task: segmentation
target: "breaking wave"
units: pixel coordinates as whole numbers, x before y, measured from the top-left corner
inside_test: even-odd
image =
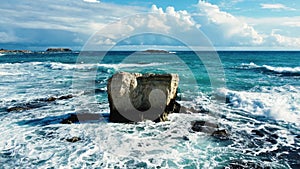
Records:
[[[268,65],[264,65],[260,66],[252,62],[248,64],[240,64],[242,65],[238,68],[245,69],[254,69],[263,72],[263,73],[274,74],[282,76],[300,76],[300,67],[276,67]]]
[[[300,123],[300,88],[288,85],[284,86],[278,87],[255,87],[249,91],[236,91],[223,88],[219,90],[219,94],[225,95],[229,106],[230,106],[236,109],[242,110],[251,114],[256,115],[269,117],[276,120],[282,120],[293,123],[298,124]]]

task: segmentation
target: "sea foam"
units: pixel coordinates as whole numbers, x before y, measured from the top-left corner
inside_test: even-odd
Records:
[[[273,118],[277,120],[282,120],[293,123],[298,124],[300,123],[300,89],[293,86],[288,85],[280,87],[256,87],[248,91],[236,91],[223,88],[219,90],[219,94],[227,96],[226,97],[229,101],[229,105],[234,108],[243,110],[249,113],[257,115],[261,115]]]
[[[252,62],[248,64],[243,63],[239,68],[246,69],[256,69],[261,71],[265,73],[271,73],[284,76],[300,76],[300,67],[276,67],[268,65],[264,65],[260,66]]]

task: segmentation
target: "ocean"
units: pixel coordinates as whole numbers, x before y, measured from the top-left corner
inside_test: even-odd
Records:
[[[39,52],[27,54],[8,54],[0,56],[0,159],[1,163],[0,168],[140,168],[182,168],[186,169],[203,168],[300,168],[300,52],[236,51],[217,52],[219,60],[211,59],[210,52],[200,52],[200,59],[194,52],[148,53],[115,51],[107,53],[104,58],[98,59],[96,54],[86,56],[82,53],[43,53]],[[178,96],[178,102],[183,106],[197,110],[204,109],[210,113],[175,113],[168,116],[169,121],[158,123],[148,121],[131,124],[110,123],[108,119],[109,115],[109,106],[107,96],[107,80],[115,73],[120,71],[147,73],[178,73],[180,78]],[[229,134],[229,139],[219,139],[202,132],[192,132],[191,123],[197,120],[203,120],[217,123],[221,129],[227,130]],[[93,121],[83,121],[71,124],[61,124],[62,120],[75,113],[90,113],[99,115],[99,120]],[[81,138],[76,143],[66,141],[74,137]]]

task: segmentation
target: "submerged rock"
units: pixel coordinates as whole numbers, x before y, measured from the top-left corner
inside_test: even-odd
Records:
[[[218,139],[223,140],[227,140],[229,136],[229,132],[228,134],[227,130],[223,129],[221,130],[217,130],[212,133],[212,136]]]
[[[81,138],[79,137],[74,137],[70,138],[67,138],[66,141],[73,143],[74,143],[81,140]]]
[[[219,129],[219,128],[218,124],[206,121],[198,120],[200,121],[196,121],[192,122],[192,127],[191,129],[196,132],[201,132],[209,134],[214,137],[221,140],[225,140],[229,138],[229,134],[227,130],[223,129]]]
[[[211,134],[212,133],[215,131],[216,131],[217,127],[218,128],[220,127],[216,124],[211,122],[203,121],[199,120],[201,121],[198,121],[192,122],[192,130],[196,132],[202,132]]]
[[[71,114],[68,118],[64,119],[59,123],[63,124],[67,124],[78,123],[79,121],[76,114]]]
[[[13,106],[7,108],[6,111],[8,112],[12,112],[14,111],[19,112],[34,109],[49,105],[47,103],[53,102],[57,100],[64,100],[73,98],[74,96],[70,94],[66,95],[65,95],[58,97],[56,97],[52,96],[48,98],[43,98],[34,100],[30,102],[26,103],[17,104]]]
[[[80,113],[76,114],[72,114],[68,117],[67,118],[62,120],[60,123],[63,124],[70,124],[82,122],[96,122],[96,121],[98,122],[102,120],[102,116],[100,114],[88,113]]]
[[[249,168],[254,169],[270,169],[270,167],[264,166],[262,163],[258,162],[245,161],[241,160],[232,160],[227,168],[226,166],[225,169],[251,169]]]
[[[179,80],[179,76],[175,74],[145,74],[121,72],[114,75],[108,80],[107,88],[109,104],[110,108],[110,118],[109,118],[111,122],[122,122],[120,123],[135,122],[149,120],[156,121],[154,122],[166,121],[169,113],[175,112],[179,112],[180,106],[175,100],[177,95],[177,91]]]
[[[7,108],[6,112],[7,111],[8,112],[12,112],[14,111],[19,112],[33,109],[42,107],[48,105],[42,102],[36,101],[32,101],[34,102],[31,102],[23,104],[19,104],[12,107]]]

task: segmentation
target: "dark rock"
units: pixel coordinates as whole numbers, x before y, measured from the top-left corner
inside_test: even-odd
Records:
[[[210,122],[199,120],[201,121],[198,121],[192,122],[192,127],[191,129],[196,132],[201,132],[209,134],[215,138],[222,140],[226,140],[229,139],[229,134],[227,130],[223,129],[220,130],[218,124]]]
[[[24,104],[19,104],[12,107],[7,108],[7,112],[17,111],[19,112],[29,110],[36,108],[39,108],[45,106],[46,104],[41,102],[33,101],[35,102],[31,102]]]
[[[21,107],[11,107],[7,109],[7,112],[18,111],[18,112],[28,110],[31,108]]]
[[[299,169],[300,167],[300,162],[297,164],[290,164],[290,167],[293,169]]]
[[[277,144],[277,140],[275,138],[269,137],[265,139],[267,140],[265,141],[267,141],[273,144]]]
[[[269,131],[275,131],[277,130],[273,130],[257,129],[259,130],[255,129],[250,132],[254,133],[256,136],[263,137],[264,137],[264,140],[273,144],[276,144],[277,143],[277,139],[280,137],[276,134],[273,134]]]
[[[46,101],[51,102],[55,101],[57,98],[53,97],[50,97],[46,99]]]
[[[98,122],[102,120],[102,116],[100,114],[88,113],[80,113],[78,114],[71,114],[68,118],[64,119],[59,123],[64,124],[69,124],[83,122],[92,122],[96,121]]]
[[[268,131],[273,133],[274,132],[279,130],[279,128],[270,127],[268,126],[263,127]]]
[[[7,112],[17,111],[19,112],[29,110],[36,108],[39,108],[48,105],[47,103],[56,101],[57,100],[62,100],[69,99],[74,97],[74,96],[70,94],[68,95],[62,96],[58,98],[52,96],[48,98],[37,99],[27,103],[17,104],[13,106],[6,109]]]
[[[220,130],[217,130],[212,133],[212,136],[221,140],[225,140],[229,138],[229,133],[224,129]]]
[[[267,167],[263,166],[263,164],[259,162],[241,161],[243,160],[233,160],[229,165],[228,167],[224,167],[224,168],[229,169],[268,169],[271,167]]]
[[[74,143],[81,140],[81,138],[77,137],[73,137],[71,138],[67,138],[66,141],[73,143]]]
[[[183,136],[182,139],[186,141],[189,141],[189,138],[187,136]]]
[[[199,111],[197,112],[202,113],[206,114],[210,112],[208,109],[201,106]]]
[[[118,122],[125,123],[142,121],[147,120],[151,120],[157,122],[166,121],[169,113],[179,112],[180,106],[175,100],[177,95],[177,91],[179,79],[179,76],[175,74],[147,74],[131,73],[122,72],[114,75],[108,80],[107,88],[109,104],[110,108],[110,118],[109,118],[111,122]]]
[[[67,118],[65,119],[60,122],[62,124],[67,124],[78,123],[79,121],[76,114],[72,114]]]
[[[196,132],[202,132],[211,134],[212,133],[218,128],[218,125],[214,123],[203,121],[194,121],[196,122],[192,122],[192,130]]]
[[[63,100],[73,98],[73,95],[69,94],[69,95],[62,96],[57,99],[59,100]]]
[[[260,137],[264,137],[266,133],[264,131],[260,130],[257,130],[255,129],[251,131],[251,132]]]
[[[72,50],[68,48],[49,48],[45,51],[48,52],[72,52]]]

